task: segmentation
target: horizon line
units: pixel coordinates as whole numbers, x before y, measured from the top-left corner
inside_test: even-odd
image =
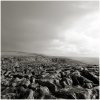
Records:
[[[63,56],[60,55],[56,56],[58,55],[53,55],[40,53],[32,52],[20,51],[16,50],[18,51],[2,51],[1,49],[1,54],[2,56],[2,52],[13,52],[20,53],[33,54],[37,54],[42,55],[49,56],[62,57],[82,57],[86,58],[84,57],[93,58],[99,58],[99,56],[66,56],[68,55],[65,56],[61,55]]]

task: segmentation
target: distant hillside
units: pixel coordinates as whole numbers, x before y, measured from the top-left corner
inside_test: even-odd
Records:
[[[10,56],[16,56],[17,59],[20,59],[21,62],[34,62],[47,63],[68,63],[66,64],[74,66],[78,64],[78,65],[82,64],[80,65],[85,64],[80,61],[74,60],[73,60],[68,57],[63,57],[53,56],[49,56],[40,54],[32,53],[18,52],[3,52],[1,53],[3,58],[5,56],[9,57],[10,60]]]
[[[88,64],[95,64],[99,65],[99,58],[87,57],[63,57],[53,56],[49,56],[41,54],[32,53],[22,52],[18,52],[12,51],[14,52],[8,51],[10,52],[1,52],[1,55],[4,56],[19,56],[17,57],[21,56],[25,56],[23,58],[24,61],[30,61],[28,62],[32,61],[36,61],[36,60],[40,62],[46,62],[44,63],[49,62],[50,64],[53,60],[53,62],[57,62],[62,63],[60,62],[65,63],[71,63],[74,64],[72,65],[81,63],[85,64],[83,63]]]
[[[30,54],[25,52],[21,52],[9,51],[5,51],[0,53],[2,54],[0,55],[5,56],[20,56],[21,55],[22,56],[26,56]]]
[[[1,52],[1,54],[2,56],[36,56],[36,55],[40,55],[40,54],[36,54],[36,53],[20,52],[20,51],[6,51],[4,52],[5,51]],[[41,55],[42,55],[42,54]]]
[[[76,60],[89,64],[95,64],[99,65],[99,56],[98,58],[94,57],[72,57],[70,58]]]

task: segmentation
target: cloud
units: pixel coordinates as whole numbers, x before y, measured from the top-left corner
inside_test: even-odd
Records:
[[[98,49],[99,33],[98,35],[100,25],[97,24],[98,22],[99,17],[97,12],[93,13],[92,12],[96,11],[98,8],[98,2],[91,1],[89,2],[85,1],[79,2],[81,1],[66,1],[60,2],[62,1],[57,2],[53,1],[54,2],[48,2],[47,1],[43,2],[2,2],[2,6],[1,4],[2,10],[2,24],[1,37],[3,38],[1,39],[2,51],[13,51],[15,50],[28,52],[32,53],[36,52],[37,53],[41,53],[53,55],[65,55],[63,56],[72,55],[78,56],[85,55],[98,55]]]
[[[69,55],[74,56],[99,56],[99,35],[100,37],[99,33],[100,31],[99,27],[100,25],[99,18],[100,16],[98,12],[95,12],[88,14],[78,20],[76,20],[76,21],[73,25],[73,26],[66,30],[61,30],[60,28],[60,31],[58,33],[58,38],[55,39],[51,41],[51,45],[52,46],[48,47],[47,51],[44,52],[46,52],[53,55],[55,54],[58,55],[64,55],[62,56],[66,55],[71,56]]]

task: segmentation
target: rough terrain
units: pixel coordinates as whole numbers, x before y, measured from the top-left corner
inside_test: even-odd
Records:
[[[11,55],[13,56],[7,55],[8,56],[3,55],[1,59],[1,98],[4,99],[99,99],[99,66],[97,65],[91,65],[87,64],[74,60],[66,58],[60,57],[51,57],[42,55],[38,55],[36,54],[32,56],[22,56],[16,55],[18,56]]]

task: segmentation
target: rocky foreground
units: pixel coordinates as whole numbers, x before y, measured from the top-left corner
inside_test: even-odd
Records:
[[[36,56],[2,56],[1,61],[1,98],[4,99],[99,99],[99,66],[97,65],[90,65],[86,64],[73,60],[66,58],[47,57],[38,55],[34,55]]]

